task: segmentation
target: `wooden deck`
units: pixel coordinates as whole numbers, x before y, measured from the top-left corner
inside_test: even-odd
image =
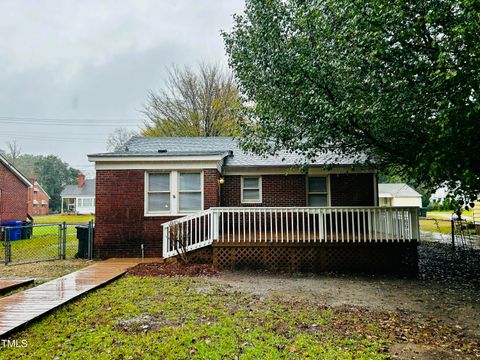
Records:
[[[0,279],[0,294],[4,294],[11,291],[24,286],[29,285],[33,283],[34,279]]]
[[[111,259],[99,262],[93,265],[30,289],[0,299],[0,339],[30,322],[66,303],[121,276],[130,268],[142,262],[140,258],[130,258],[128,259]],[[164,259],[144,259],[143,262],[162,262]]]

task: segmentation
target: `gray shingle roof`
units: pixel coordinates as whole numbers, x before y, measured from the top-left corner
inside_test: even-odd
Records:
[[[408,185],[404,183],[378,183],[379,197],[389,197],[388,194],[392,197],[421,197],[421,194],[420,194]]]
[[[95,179],[86,179],[85,182],[84,186],[80,188],[76,185],[67,185],[61,193],[61,196],[64,197],[90,196],[94,197],[95,195]]]
[[[283,151],[275,156],[262,156],[246,152],[241,149],[238,144],[238,140],[231,137],[147,137],[133,136],[125,145],[124,149],[112,153],[94,154],[92,156],[170,156],[174,155],[178,156],[218,154],[232,155],[225,158],[225,167],[290,166],[301,165],[306,164],[305,158],[300,155]],[[308,165],[351,165],[355,163],[354,159],[344,156],[339,158],[333,154],[322,154]],[[166,152],[159,152],[159,150],[166,150]]]

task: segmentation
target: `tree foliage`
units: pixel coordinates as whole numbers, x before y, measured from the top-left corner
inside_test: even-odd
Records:
[[[373,164],[384,171],[401,174],[428,188],[434,188],[445,184],[471,197],[476,197],[480,191],[480,107],[478,101],[480,69],[480,8],[478,0],[365,1],[359,0],[324,0],[320,1],[278,0],[248,0],[244,14],[235,16],[233,31],[224,35],[229,60],[246,101],[253,104],[247,111],[250,120],[243,126],[243,147],[262,153],[284,149],[301,152],[308,158],[322,152],[332,151],[337,154],[348,154],[361,161]]]
[[[158,92],[151,92],[143,111],[148,120],[145,123],[142,135],[149,136],[231,136],[239,133],[239,125],[238,110],[241,104],[238,89],[231,74],[225,72],[220,66],[200,64],[196,70],[186,67],[180,68],[175,66],[168,69],[168,75],[164,89]]]
[[[36,179],[42,186],[51,198],[49,204],[50,210],[55,211],[59,211],[61,206],[61,198],[60,194],[67,184],[76,184],[80,171],[76,169],[72,168],[58,157],[53,155],[46,156],[38,156],[34,166],[34,170],[37,175]]]

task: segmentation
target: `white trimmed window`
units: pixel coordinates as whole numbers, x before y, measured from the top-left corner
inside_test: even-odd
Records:
[[[170,212],[170,173],[148,173],[147,194],[147,206],[148,212],[153,213]]]
[[[84,198],[83,201],[83,207],[92,207],[93,205],[93,198]]]
[[[327,177],[323,176],[321,177],[316,177],[310,176],[312,177],[308,177],[308,205],[310,206],[323,207],[328,206],[328,196]]]
[[[203,176],[201,171],[192,172],[188,172],[170,171],[172,172],[154,173],[146,173],[145,215],[166,214],[179,214],[199,211],[203,209]]]
[[[201,173],[197,172],[198,173],[179,173],[179,212],[200,211],[202,208],[202,198]]]
[[[257,176],[253,177],[241,177],[241,203],[262,203],[262,191],[261,186],[262,188],[261,176]]]

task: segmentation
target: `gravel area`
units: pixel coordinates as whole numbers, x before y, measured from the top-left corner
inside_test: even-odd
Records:
[[[276,296],[311,300],[331,306],[348,305],[362,306],[373,310],[411,312],[422,318],[433,318],[440,319],[475,336],[480,338],[480,251],[476,250],[464,251],[454,250],[448,245],[436,243],[420,243],[419,248],[419,274],[417,279],[400,278],[388,276],[325,274],[301,274],[273,273],[261,271],[223,272],[210,280],[240,291],[244,291],[261,296]]]

